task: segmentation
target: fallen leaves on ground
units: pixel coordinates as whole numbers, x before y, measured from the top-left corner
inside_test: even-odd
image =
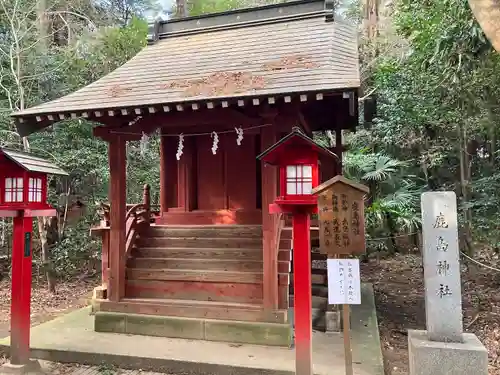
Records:
[[[408,329],[425,329],[425,306],[422,263],[420,254],[397,254],[386,259],[378,260],[372,259],[367,263],[362,265],[362,272],[364,280],[373,283],[374,287],[382,346],[387,375],[408,375],[408,354],[407,333]],[[465,332],[475,333],[488,350],[489,356],[489,375],[500,375],[500,296],[498,292],[500,285],[500,272],[474,265],[468,261],[462,260],[462,299]],[[499,255],[488,249],[484,249],[475,253],[473,258],[492,267],[500,269]]]
[[[31,319],[32,325],[36,325],[52,319],[65,312],[86,306],[88,303],[89,294],[95,286],[95,282],[81,280],[77,282],[61,282],[57,284],[55,294],[51,293],[45,285],[34,283],[32,290],[31,307]],[[0,329],[1,337],[7,336],[9,333],[11,291],[11,280],[7,278],[0,281]]]

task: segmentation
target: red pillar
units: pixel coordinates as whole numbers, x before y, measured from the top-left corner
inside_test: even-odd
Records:
[[[266,164],[262,162],[261,173],[262,201],[262,219],[263,241],[263,298],[264,308],[269,311],[275,311],[278,307],[278,277],[277,244],[275,244],[275,220],[273,215],[269,213],[269,205],[273,203],[277,195],[277,172],[275,167]],[[272,125],[261,129],[261,150],[263,151],[274,144],[277,140],[275,128]]]
[[[126,228],[126,141],[122,136],[118,135],[109,141],[110,192],[109,190],[110,208],[110,223],[109,246],[109,264],[110,270],[109,274],[108,295],[108,299],[112,301],[118,301],[125,295],[125,262]]]
[[[310,217],[308,212],[295,212],[293,215],[293,234],[294,296],[295,336],[296,370],[296,375],[312,375],[312,315],[311,264],[310,241]]]
[[[11,364],[27,364],[29,360],[30,318],[31,285],[32,273],[31,237],[32,231],[32,218],[20,216],[13,219],[12,273],[11,304]]]
[[[160,139],[160,198],[159,196],[160,204],[160,216],[162,212],[167,212],[169,207],[168,192],[168,177],[167,169],[168,171],[167,154],[168,150],[167,139],[165,136],[161,136]],[[162,129],[161,134],[162,135],[164,134]]]

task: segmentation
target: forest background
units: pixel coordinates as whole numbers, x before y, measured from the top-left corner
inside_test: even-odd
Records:
[[[360,101],[360,126],[356,132],[346,134],[345,174],[368,185],[371,190],[366,212],[369,252],[402,252],[401,237],[406,245],[418,245],[420,223],[419,196],[425,190],[454,190],[459,198],[462,250],[472,256],[478,245],[500,250],[500,219],[497,214],[500,201],[500,190],[495,187],[500,182],[498,122],[500,115],[500,55],[494,52],[474,18],[466,0],[396,0],[384,3],[370,1],[351,0],[338,5],[338,17],[358,25],[362,82],[362,97]],[[11,112],[65,95],[96,80],[127,61],[146,44],[147,16],[175,17],[184,12],[194,15],[268,3],[273,0],[190,0],[171,5],[150,0],[0,0],[0,146],[29,149],[52,160],[70,173],[69,180],[52,180],[51,201],[61,212],[60,219],[38,223],[40,231],[38,270],[53,279],[71,277],[82,272],[96,273],[100,256],[99,242],[89,237],[89,227],[98,221],[97,211],[99,202],[107,200],[109,176],[106,144],[91,136],[93,124],[82,119],[68,120],[24,140],[19,137],[9,116]],[[141,142],[130,143],[128,149],[128,202],[140,202],[143,183],[151,184],[154,204],[158,199],[159,163],[158,138],[154,136]],[[9,258],[11,231],[7,219],[0,222],[0,253]],[[329,134],[316,134],[317,139],[327,145],[331,138]],[[376,16],[368,13],[376,3]]]
[[[337,4],[337,17],[358,25],[362,87],[360,95],[360,124],[356,132],[343,134],[348,151],[344,155],[345,175],[371,187],[366,209],[368,253],[364,258],[363,279],[374,284],[387,375],[407,375],[406,329],[425,327],[420,246],[420,193],[429,190],[450,190],[456,192],[459,204],[460,244],[464,262],[462,271],[465,327],[479,336],[489,349],[491,374],[500,374],[500,299],[497,294],[500,283],[500,188],[500,133],[500,54],[495,53],[473,16],[466,0],[345,0]],[[60,211],[57,219],[35,221],[33,321],[40,322],[69,307],[79,305],[71,300],[95,286],[100,274],[100,239],[89,236],[89,228],[99,222],[99,203],[107,201],[109,182],[107,144],[92,136],[93,124],[83,119],[69,119],[25,139],[19,137],[9,115],[15,111],[68,94],[102,77],[134,56],[146,43],[147,17],[172,17],[201,14],[269,3],[274,0],[179,0],[173,4],[165,0],[0,0],[0,147],[26,149],[52,160],[71,174],[68,179],[52,178],[50,202]],[[159,177],[159,138],[155,135],[138,142],[129,143],[127,153],[127,198],[130,203],[141,202],[143,184],[151,184],[153,205],[158,203]],[[0,334],[8,335],[11,221],[0,218]],[[327,146],[333,141],[330,133],[317,133],[315,138]],[[469,259],[474,259],[487,267],[480,266]]]

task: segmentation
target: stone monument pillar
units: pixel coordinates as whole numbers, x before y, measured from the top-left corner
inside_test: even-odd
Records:
[[[422,211],[424,280],[425,288],[426,331],[409,331],[409,359],[410,375],[487,375],[488,360],[486,349],[474,334],[463,333],[460,270],[456,199],[455,192],[428,192],[422,194],[421,205]]]

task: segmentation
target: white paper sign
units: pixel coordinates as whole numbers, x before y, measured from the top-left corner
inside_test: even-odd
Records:
[[[328,304],[361,304],[361,294],[360,265],[358,259],[327,259],[328,285]]]

